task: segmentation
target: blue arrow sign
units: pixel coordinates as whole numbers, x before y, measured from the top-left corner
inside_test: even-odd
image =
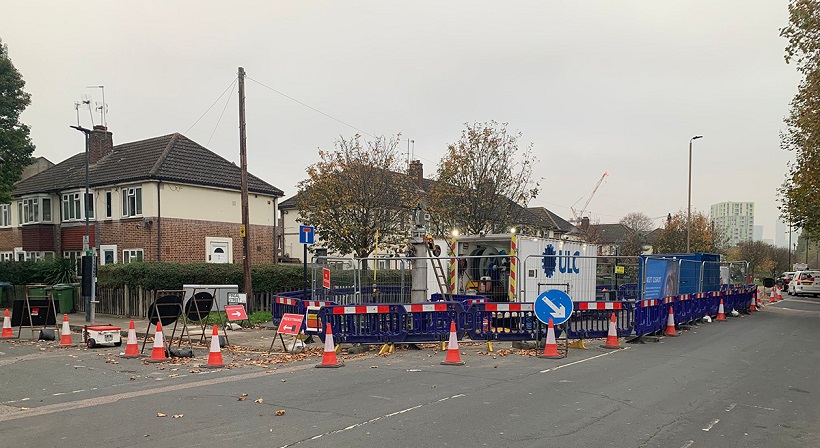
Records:
[[[558,290],[548,290],[539,295],[534,304],[534,312],[537,318],[546,325],[551,317],[554,325],[558,325],[567,321],[570,317],[573,311],[573,303],[571,299],[565,292]]]
[[[299,229],[300,230],[299,237],[299,242],[302,244],[314,244],[314,235],[315,235],[313,226],[309,226],[301,225]]]

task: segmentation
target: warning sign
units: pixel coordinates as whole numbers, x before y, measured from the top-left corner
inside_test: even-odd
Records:
[[[224,308],[227,315],[228,320],[231,321],[244,320],[248,319],[244,306],[240,305],[226,305]]]
[[[295,314],[285,313],[281,320],[277,331],[282,334],[297,335],[299,334],[304,316],[300,314]]]
[[[330,289],[331,285],[330,274],[330,269],[324,268],[323,269],[323,287],[326,289]]]

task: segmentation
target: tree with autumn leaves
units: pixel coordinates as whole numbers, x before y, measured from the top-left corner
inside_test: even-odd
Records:
[[[691,216],[690,241],[691,252],[717,253],[725,246],[727,239],[721,230],[713,228],[708,215],[694,210]],[[654,244],[654,253],[686,253],[687,217],[685,211],[680,211],[670,217],[660,233]]]
[[[797,92],[791,102],[789,115],[785,118],[786,129],[781,134],[781,147],[795,153],[795,161],[788,165],[786,177],[779,191],[781,216],[795,227],[800,227],[815,240],[820,236],[820,167],[820,32],[820,0],[792,0],[789,4],[789,24],[780,30],[780,35],[788,40],[785,58],[787,63],[794,63],[797,69],[803,76]]]

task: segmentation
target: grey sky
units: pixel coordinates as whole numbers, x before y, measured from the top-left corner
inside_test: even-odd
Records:
[[[237,98],[235,87],[220,125],[216,126],[228,94],[188,133],[188,129],[235,78],[237,66],[245,66],[248,76],[370,134],[403,134],[402,148],[413,138],[416,157],[423,161],[426,177],[431,177],[447,144],[457,140],[465,122],[497,120],[523,132],[522,145],[533,142],[537,174],[543,178],[541,196],[531,203],[570,218],[569,206],[589,192],[606,169],[610,174],[588,207],[594,221],[615,222],[628,212],[641,211],[654,218],[686,209],[689,137],[698,134],[693,157],[693,208],[708,212],[710,204],[723,201],[754,201],[757,205],[756,224],[765,226],[764,237],[773,239],[777,213],[775,195],[792,155],[779,149],[779,132],[800,78],[783,60],[785,42],[777,33],[787,22],[787,0],[587,1],[338,1],[185,2],[5,1],[0,18],[0,34],[34,101],[22,117],[31,127],[36,153],[56,163],[82,150],[82,135],[67,127],[77,122],[73,104],[85,94],[100,102],[100,91],[86,86],[105,84],[109,128],[117,144],[179,131],[228,159],[238,162]],[[356,131],[250,81],[246,82],[249,170],[292,196],[308,165],[318,160],[317,148],[330,149],[339,135],[350,136]],[[81,124],[91,125],[88,111],[82,111]]]

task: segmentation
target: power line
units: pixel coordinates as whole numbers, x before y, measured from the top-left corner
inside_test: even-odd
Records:
[[[314,111],[331,119],[335,121],[351,128],[362,134],[367,135],[374,138],[378,138],[376,136],[370,133],[364,131],[354,126],[334,117],[311,106],[288,95],[262,83],[246,75],[246,79],[247,79],[256,83],[278,94]]]
[[[206,110],[185,132],[186,135],[211,109],[224,95],[226,93],[236,84],[238,78],[234,78],[232,82],[222,93]],[[224,114],[224,108],[223,111]]]
[[[205,146],[207,147],[208,146],[224,115],[226,109],[232,97],[233,91],[232,89],[231,93],[226,101],[222,111],[216,124]]]

